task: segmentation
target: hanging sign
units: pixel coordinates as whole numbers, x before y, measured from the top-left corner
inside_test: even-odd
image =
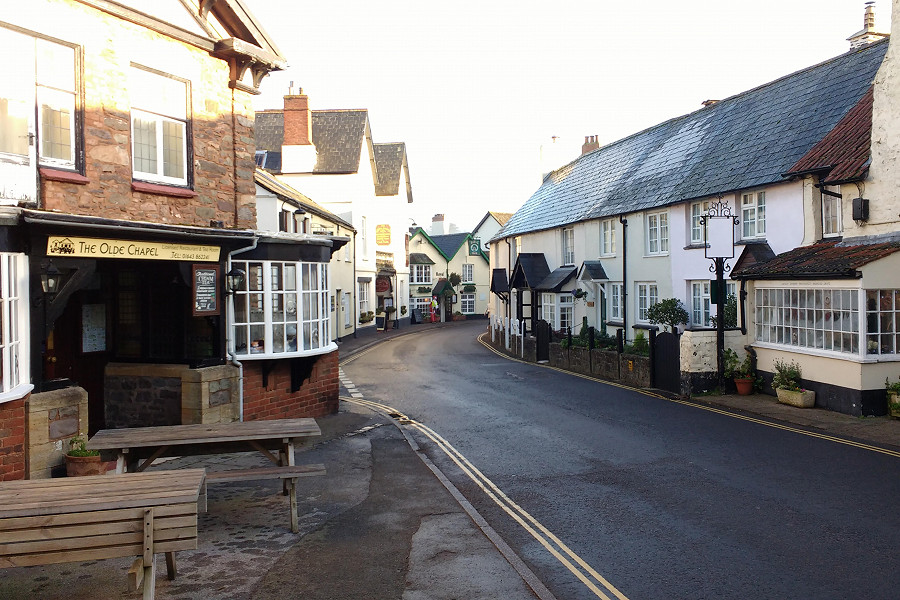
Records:
[[[193,316],[199,316],[220,315],[220,309],[218,302],[219,265],[193,265],[192,272],[192,280]]]
[[[386,224],[382,224],[380,225],[376,225],[375,232],[376,245],[383,246],[389,246],[391,242],[391,230],[390,225]]]
[[[215,262],[219,260],[220,247],[189,244],[167,243],[114,239],[88,238],[60,236],[48,236],[47,256],[128,259],[170,260],[185,261]]]
[[[468,256],[477,256],[481,254],[481,246],[480,239],[476,238],[471,238],[468,243]]]
[[[391,283],[389,277],[381,276],[376,277],[375,286],[376,293],[380,293],[378,294],[389,292],[391,289]]]

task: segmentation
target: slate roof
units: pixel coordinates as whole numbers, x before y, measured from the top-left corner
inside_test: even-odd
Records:
[[[608,277],[600,261],[584,261],[578,275],[580,279],[584,279],[596,281],[601,281],[608,280]]]
[[[405,143],[384,143],[374,144],[374,151],[378,181],[375,188],[377,196],[394,196],[399,193],[403,162],[405,151]]]
[[[434,261],[429,258],[427,254],[423,253],[414,253],[410,252],[409,255],[409,264],[424,264],[431,265],[435,264]]]
[[[858,269],[871,262],[888,256],[900,250],[900,241],[888,241],[875,243],[850,245],[834,240],[829,240],[791,250],[776,256],[763,263],[752,265],[731,274],[734,279],[843,279],[859,277]]]
[[[870,146],[872,122],[873,92],[874,87],[870,86],[867,92],[830,132],[797,162],[792,166],[788,175],[817,172],[826,173],[822,183],[833,184],[862,179],[866,173],[870,160]]]
[[[564,285],[575,275],[577,268],[573,266],[559,267],[553,271],[542,281],[538,285],[534,286],[535,290],[554,292],[559,292]]]
[[[505,294],[509,292],[509,282],[507,278],[506,270],[503,268],[494,268],[492,272],[490,291],[497,294]]]
[[[662,123],[588,153],[548,175],[540,187],[492,239],[549,229],[585,220],[619,215],[783,181],[783,174],[830,131],[867,91],[888,47],[886,40],[860,48],[680,117]]]
[[[517,258],[516,263],[511,273],[509,287],[512,288],[534,288],[539,284],[546,279],[550,272],[546,259],[543,253],[521,253]]]
[[[312,124],[312,141],[316,148],[318,158],[313,173],[354,173],[358,171],[367,122],[367,111],[363,108],[349,110],[311,110]],[[284,119],[283,110],[276,110],[257,111],[255,119],[255,137],[257,150],[264,150],[281,153],[284,136]],[[279,172],[281,167],[279,154],[278,168]],[[266,168],[271,168],[267,163]]]
[[[429,236],[436,248],[449,260],[453,258],[469,236],[469,233],[454,233],[456,234],[435,235]]]

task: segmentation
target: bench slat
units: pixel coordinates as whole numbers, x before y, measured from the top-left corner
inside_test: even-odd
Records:
[[[139,531],[101,535],[103,534],[22,542],[16,543],[0,544],[0,556],[6,557],[18,554],[25,554],[55,552],[75,548],[87,549],[92,548],[141,544],[144,539],[143,525]],[[155,542],[197,538],[197,527],[181,527],[161,530],[154,529],[153,534]]]
[[[208,484],[226,482],[290,478],[322,475],[326,473],[324,464],[310,464],[308,465],[300,465],[256,468],[252,469],[221,471],[207,473],[206,481]]]
[[[0,531],[10,531],[18,529],[44,528],[49,527],[95,523],[104,523],[110,521],[134,520],[143,518],[143,509],[138,507],[133,509],[125,509],[58,514],[37,516],[22,517],[0,518]],[[171,504],[154,507],[154,514],[158,517],[162,517],[186,515],[197,515],[197,502],[186,502],[188,503]]]
[[[67,562],[80,562],[91,560],[139,556],[143,556],[143,546],[142,541],[135,544],[104,548],[80,549],[5,557],[0,556],[0,568],[4,568],[62,563]],[[197,539],[195,538],[166,541],[155,544],[154,549],[155,553],[197,549]]]
[[[119,498],[103,498],[89,497],[47,501],[18,502],[15,508],[4,510],[0,507],[0,516],[7,517],[38,515],[45,515],[72,512],[72,507],[83,504],[90,509],[96,510],[141,507],[155,507],[162,503],[182,503],[197,499],[197,490],[195,489],[182,495],[174,495],[169,492],[163,491],[130,497],[126,500]]]
[[[23,542],[56,539],[72,539],[95,535],[109,535],[130,532],[140,532],[143,528],[142,522],[134,519],[129,520],[69,525],[48,528],[41,526],[33,528],[4,531],[0,526],[0,545]],[[197,515],[172,516],[154,517],[154,531],[183,527],[197,527]]]

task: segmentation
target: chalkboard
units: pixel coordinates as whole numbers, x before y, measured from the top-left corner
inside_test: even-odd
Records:
[[[423,321],[423,317],[421,309],[412,309],[411,314],[411,324],[422,323]]]
[[[193,265],[192,271],[193,291],[193,316],[219,315],[221,310],[218,302],[219,270],[219,265]]]

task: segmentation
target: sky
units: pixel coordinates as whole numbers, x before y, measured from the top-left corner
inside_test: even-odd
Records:
[[[847,38],[863,28],[865,0],[731,0],[724,2],[685,0],[580,0],[534,1],[458,0],[452,4],[412,0],[243,0],[288,61],[289,67],[264,79],[254,109],[281,108],[291,82],[308,94],[312,109],[367,108],[375,143],[406,142],[414,202],[409,217],[426,228],[437,212],[466,232],[475,227],[487,211],[514,212],[539,188],[542,174],[577,159],[586,135],[597,136],[602,146],[674,117],[698,110],[706,99],[724,99],[848,51]],[[876,31],[890,31],[891,1],[880,0],[875,4]]]

